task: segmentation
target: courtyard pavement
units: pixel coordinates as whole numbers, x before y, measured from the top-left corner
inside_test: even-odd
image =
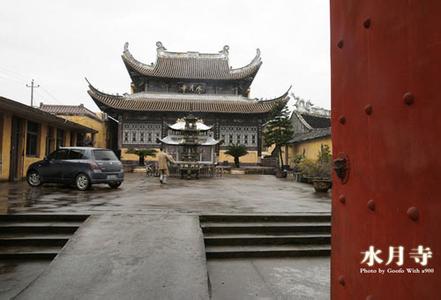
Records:
[[[190,282],[199,284],[205,280],[201,272],[208,271],[212,299],[329,299],[329,258],[209,260],[205,270],[201,264],[190,263],[195,259],[200,262],[204,255],[194,250],[197,243],[192,242],[185,246],[185,241],[198,240],[194,230],[187,231],[188,237],[182,236],[182,231],[192,227],[189,217],[195,218],[201,214],[246,213],[278,214],[309,213],[330,213],[331,205],[330,194],[316,194],[311,186],[268,175],[229,175],[209,179],[185,180],[170,178],[168,184],[162,186],[157,178],[129,172],[124,183],[119,189],[114,190],[105,185],[98,185],[83,193],[70,187],[55,185],[47,185],[37,188],[30,188],[26,182],[0,183],[0,214],[21,213],[75,213],[96,215],[96,222],[90,221],[81,227],[80,233],[70,241],[63,251],[50,265],[33,262],[26,264],[11,262],[0,262],[0,299],[7,299],[16,294],[38,277],[19,297],[25,299],[57,299],[60,294],[50,288],[72,285],[72,277],[91,283],[87,290],[96,292],[75,296],[79,299],[94,298],[101,299],[103,285],[106,290],[106,299],[112,299],[115,283],[125,276],[121,270],[126,270],[130,274],[140,274],[135,278],[149,278],[153,276],[160,282],[167,282],[158,290],[150,291],[149,295],[173,297],[174,293]],[[164,251],[172,253],[175,246],[182,251],[157,260],[156,266],[166,266],[170,269],[179,269],[186,273],[186,268],[198,266],[198,273],[174,277],[174,272],[153,272],[149,260],[158,242]],[[114,245],[100,255],[95,255],[94,241],[104,233],[101,238],[117,245],[130,245],[135,242],[138,247],[127,247],[123,252],[113,255]],[[121,266],[117,268],[104,268],[101,273],[88,272],[89,277],[79,275],[89,261],[104,266]],[[144,221],[132,223],[127,230],[120,229],[116,221],[121,215],[120,225],[137,216]],[[71,268],[72,276],[60,276],[68,265],[77,267]],[[149,222],[156,222],[161,230],[152,232],[152,226],[145,226]],[[180,241],[171,248],[164,241],[168,239]],[[144,263],[126,265],[135,256]],[[141,236],[146,236],[139,243],[131,235]],[[89,251],[84,250],[90,257],[84,255],[81,251],[86,246],[91,247]],[[135,249],[144,249],[142,243],[150,246],[141,252]],[[131,286],[132,292],[143,284]],[[116,300],[123,294],[114,294]],[[75,295],[75,288],[69,295]],[[170,224],[163,228],[160,224]],[[161,238],[157,234],[168,235]],[[186,255],[192,259],[182,259]],[[131,291],[126,290],[129,298]],[[173,256],[177,259],[165,259]],[[180,252],[181,258],[175,254]]]
[[[117,190],[110,189],[107,185],[94,185],[91,190],[84,192],[78,191],[70,187],[65,187],[58,185],[46,185],[36,188],[29,187],[26,182],[8,183],[0,183],[0,213],[35,212],[68,213],[80,213],[91,214],[109,212],[132,213],[186,213],[195,214],[218,213],[288,213],[331,212],[330,194],[315,194],[311,185],[294,182],[269,175],[228,175],[223,177],[209,178],[198,180],[183,180],[171,177],[166,185],[161,185],[157,177],[147,177],[141,173],[127,173],[124,184]]]

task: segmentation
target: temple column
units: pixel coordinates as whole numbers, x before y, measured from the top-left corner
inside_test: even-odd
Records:
[[[262,121],[260,118],[257,123],[257,149],[258,161],[260,161],[260,159],[262,152]]]
[[[118,115],[118,133],[117,131],[118,150],[121,150],[122,146],[123,136],[123,119],[122,115]]]

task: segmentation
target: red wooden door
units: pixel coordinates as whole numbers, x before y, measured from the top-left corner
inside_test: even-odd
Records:
[[[334,172],[334,181],[332,211],[332,235],[331,292],[333,299],[441,299],[441,78],[441,0],[331,0],[332,137],[334,158],[339,160],[341,180]],[[371,245],[382,262],[374,261],[372,267],[362,260]],[[360,268],[394,270],[404,269],[406,273],[364,274]],[[427,259],[426,267],[416,261],[417,246],[423,246],[422,251]],[[407,274],[407,268],[428,269],[427,273]],[[392,252],[392,262],[387,265],[390,246],[395,247]],[[403,263],[399,266],[399,245],[402,249]],[[344,172],[344,158],[348,172]]]

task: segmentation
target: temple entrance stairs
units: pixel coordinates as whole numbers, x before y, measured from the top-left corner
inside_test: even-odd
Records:
[[[17,214],[13,215],[0,215],[0,259],[5,260],[52,260],[60,252],[63,247],[83,222],[87,219],[88,215],[60,215],[38,214]]]
[[[207,259],[229,258],[290,257],[329,256],[331,249],[330,243],[331,239],[331,216],[327,214],[304,214],[300,215],[200,215],[200,224],[204,237],[205,247]]]

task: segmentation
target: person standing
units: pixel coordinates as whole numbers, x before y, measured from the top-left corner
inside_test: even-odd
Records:
[[[158,164],[160,175],[160,183],[166,183],[167,179],[167,176],[169,176],[169,173],[168,162],[175,163],[177,163],[176,162],[171,155],[170,155],[164,151],[163,152],[163,148],[161,145],[160,151],[157,156],[158,158]]]

